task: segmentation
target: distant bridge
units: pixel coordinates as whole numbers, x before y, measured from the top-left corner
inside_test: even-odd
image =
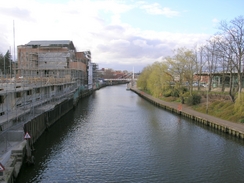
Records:
[[[130,83],[135,83],[137,79],[127,78],[118,78],[114,79],[104,79],[104,82],[108,85],[113,85],[122,84],[126,84],[127,82],[127,85],[133,85]]]
[[[117,78],[115,79],[104,79],[104,81],[127,81],[136,80],[138,79],[126,78]]]

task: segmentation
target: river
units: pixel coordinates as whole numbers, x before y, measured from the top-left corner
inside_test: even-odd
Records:
[[[86,182],[90,183],[117,182],[186,182],[244,182],[244,145],[243,140],[237,139],[229,135],[195,123],[189,119],[177,115],[159,108],[141,98],[136,94],[130,91],[126,91],[126,85],[118,85],[106,87],[96,91],[89,97],[81,99],[78,105],[64,116],[52,126],[42,136],[34,145],[35,166],[30,166],[24,165],[16,182],[21,183],[27,182],[58,183],[66,183]]]

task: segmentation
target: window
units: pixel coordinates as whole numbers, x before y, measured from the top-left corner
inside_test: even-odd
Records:
[[[35,89],[36,93],[40,93],[40,88],[37,88]]]
[[[28,90],[27,93],[27,95],[32,95],[32,90]]]
[[[16,98],[20,98],[21,96],[21,92],[16,92]]]
[[[0,96],[0,104],[4,103],[4,96]]]

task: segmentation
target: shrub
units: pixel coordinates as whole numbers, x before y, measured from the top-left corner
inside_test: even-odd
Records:
[[[244,118],[242,118],[241,120],[240,118],[240,123],[244,123]]]
[[[171,95],[171,90],[167,90],[163,92],[163,96],[166,97],[170,97]]]
[[[189,91],[188,90],[186,87],[182,87],[181,90],[183,94]]]
[[[171,92],[171,96],[175,97],[179,97],[179,91],[177,89],[173,89]]]
[[[192,94],[194,95],[188,97],[186,102],[188,106],[189,105],[195,105],[200,104],[201,100],[201,96],[196,94]]]

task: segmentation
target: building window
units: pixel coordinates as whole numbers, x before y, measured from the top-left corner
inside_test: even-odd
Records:
[[[32,90],[28,90],[27,93],[27,95],[32,95]]]
[[[16,98],[20,98],[21,96],[21,92],[16,92]]]
[[[54,86],[51,86],[51,90],[54,91]]]
[[[37,88],[35,89],[36,93],[40,93],[40,88]]]
[[[4,103],[4,96],[0,96],[0,104]]]

